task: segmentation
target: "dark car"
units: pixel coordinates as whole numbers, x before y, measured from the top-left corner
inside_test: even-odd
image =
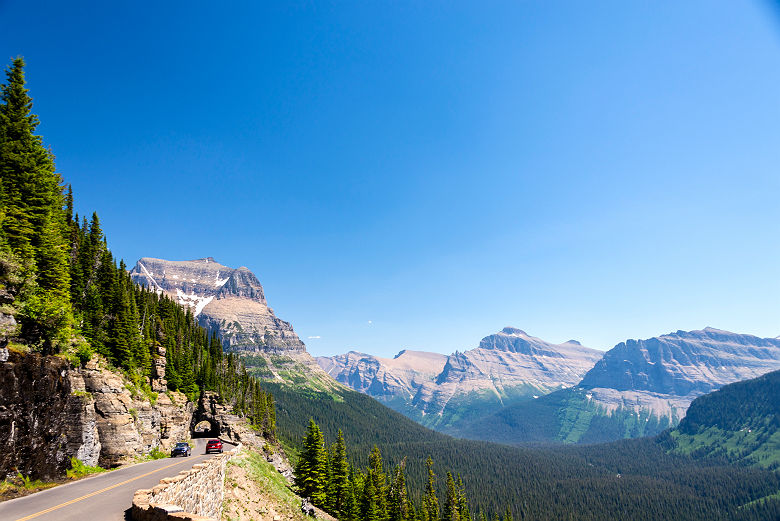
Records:
[[[216,452],[223,453],[223,446],[222,442],[218,439],[213,439],[208,441],[205,452],[207,454],[211,452]]]
[[[175,457],[181,455],[187,457],[191,455],[191,449],[189,444],[185,442],[178,442],[171,452],[171,457]]]

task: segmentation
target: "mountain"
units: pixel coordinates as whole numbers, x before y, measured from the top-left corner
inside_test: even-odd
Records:
[[[629,340],[619,344],[605,354],[576,386],[549,394],[532,403],[520,403],[499,411],[482,423],[463,425],[457,435],[510,443],[520,443],[530,441],[601,442],[627,437],[654,435],[679,422],[694,399],[727,384],[755,377],[780,368],[780,339],[732,333],[708,327],[697,331],[680,331],[644,340]]]
[[[457,432],[460,424],[467,421],[478,421],[486,415],[518,401],[526,401],[577,383],[602,355],[602,352],[584,347],[575,341],[553,344],[529,335],[520,329],[506,327],[501,332],[483,338],[477,348],[447,356],[441,354],[404,350],[391,359],[353,352],[331,357],[318,357],[317,361],[326,372],[340,382],[358,391],[369,395],[424,425],[446,432]]]
[[[245,267],[233,269],[217,263],[212,257],[188,261],[172,261],[150,258],[141,258],[129,273],[134,282],[174,298],[182,305],[189,306],[203,327],[218,329],[225,344],[233,351],[257,351],[274,352],[305,351],[305,347],[289,323],[277,318],[267,303],[262,286],[256,276]]]
[[[780,468],[780,371],[775,371],[757,378],[727,385],[715,392],[699,397],[692,402],[684,419],[668,436],[673,452],[700,457],[721,457],[733,462],[746,463],[774,470]]]
[[[187,261],[173,261],[144,257],[138,261],[129,273],[133,281],[158,293],[168,295],[182,305],[190,308],[200,325],[219,334],[226,350],[239,353],[250,373],[263,380],[281,382],[295,386],[302,385],[328,391],[338,384],[326,375],[307,351],[305,345],[295,333],[291,324],[278,318],[268,304],[262,285],[256,276],[247,267],[231,268],[220,264],[211,257]]]

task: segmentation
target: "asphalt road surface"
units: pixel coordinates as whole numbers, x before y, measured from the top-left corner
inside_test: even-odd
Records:
[[[138,464],[104,473],[22,497],[0,503],[0,521],[25,521],[29,520],[44,521],[124,521],[131,505],[134,492],[139,489],[148,489],[156,486],[162,478],[171,477],[208,457],[204,453],[207,439],[194,439],[195,446],[190,457],[165,458]],[[224,450],[232,450],[233,446],[225,443]]]

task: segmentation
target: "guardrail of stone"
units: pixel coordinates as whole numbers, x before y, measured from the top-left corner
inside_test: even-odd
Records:
[[[135,492],[132,504],[131,515],[132,521],[212,521],[220,519],[224,495],[225,470],[227,462],[243,448],[240,442],[232,451],[214,456],[170,478],[163,478],[158,485],[151,489],[140,489]]]

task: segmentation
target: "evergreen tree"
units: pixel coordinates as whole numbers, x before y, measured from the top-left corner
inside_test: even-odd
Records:
[[[387,520],[386,482],[386,476],[384,472],[381,452],[375,444],[369,456],[369,478],[373,483],[377,512],[380,520]]]
[[[472,519],[464,485],[459,473],[456,486],[458,497],[458,512],[460,517],[460,521],[472,521]]]
[[[451,473],[447,471],[446,488],[446,494],[444,508],[442,514],[442,521],[460,521],[458,491],[454,480]]]
[[[404,470],[405,466],[405,458],[401,464],[396,466],[393,473],[393,478],[389,489],[388,498],[388,516],[391,521],[409,521],[410,512],[408,494]]]
[[[309,497],[314,505],[321,507],[326,506],[326,494],[328,486],[327,479],[327,454],[324,447],[323,435],[314,420],[310,419],[308,430],[303,442],[303,449],[295,470],[295,482],[302,496]]]
[[[333,499],[331,506],[333,512],[341,518],[347,513],[346,502],[349,486],[349,465],[347,459],[346,444],[341,430],[339,428],[336,441],[332,447],[331,452],[331,470],[330,495]]]
[[[24,60],[17,57],[6,71],[7,83],[0,87],[0,226],[1,244],[19,259],[23,277],[34,280],[30,298],[19,303],[21,330],[24,339],[47,354],[56,353],[71,337],[72,316],[69,297],[70,277],[68,250],[69,231],[66,224],[64,207],[65,201],[60,176],[55,173],[52,155],[44,148],[41,137],[34,134],[39,119],[32,112],[32,100],[25,85]]]
[[[429,455],[426,461],[428,479],[427,480],[425,488],[425,495],[423,499],[422,510],[422,521],[439,521],[439,502],[436,494],[435,479],[435,475],[433,471],[433,461]]]
[[[344,497],[344,501],[341,512],[339,514],[340,521],[358,521],[360,514],[360,496],[361,484],[358,476],[353,467],[350,465],[348,486]]]
[[[369,469],[369,473],[363,480],[363,489],[361,498],[360,515],[360,521],[381,521],[382,517],[378,503],[379,497],[378,491],[376,489],[374,480],[371,475],[371,471]]]

